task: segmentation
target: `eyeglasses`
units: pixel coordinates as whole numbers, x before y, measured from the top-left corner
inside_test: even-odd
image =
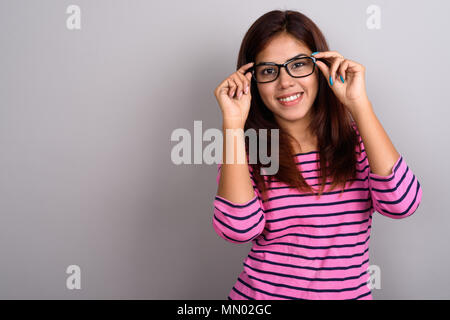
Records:
[[[270,62],[261,63],[250,68],[250,70],[252,73],[252,78],[258,83],[266,83],[274,81],[279,77],[280,72],[280,68],[284,67],[289,75],[295,78],[299,78],[306,77],[310,75],[314,72],[316,63],[316,57],[308,57],[304,56],[300,57],[296,56],[282,64],[278,64]]]

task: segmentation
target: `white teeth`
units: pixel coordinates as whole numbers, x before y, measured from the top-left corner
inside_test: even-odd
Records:
[[[302,93],[301,93],[285,98],[279,98],[278,100],[285,102],[292,101],[296,99],[301,96]]]

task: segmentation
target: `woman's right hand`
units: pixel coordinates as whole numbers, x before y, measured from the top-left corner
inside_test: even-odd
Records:
[[[253,64],[253,61],[244,65],[232,74],[221,83],[219,85],[214,92],[216,98],[222,111],[224,124],[231,124],[236,127],[244,128],[245,123],[249,113],[251,98],[251,94],[250,89],[252,73],[247,71]]]

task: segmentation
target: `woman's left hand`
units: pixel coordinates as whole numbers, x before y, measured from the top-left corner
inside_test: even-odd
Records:
[[[342,55],[335,51],[327,51],[317,53],[312,57],[329,61],[331,63],[330,67],[320,60],[316,60],[317,65],[327,80],[329,85],[336,96],[349,110],[353,115],[356,108],[360,105],[369,101],[366,91],[365,82],[365,67],[358,63],[348,59],[345,59]],[[340,77],[341,75],[343,79],[343,82]]]

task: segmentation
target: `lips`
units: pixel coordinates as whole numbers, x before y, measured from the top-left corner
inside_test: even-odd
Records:
[[[278,103],[279,103],[284,106],[292,106],[296,105],[302,101],[304,94],[303,92],[302,92],[299,97],[293,100],[288,101],[284,101],[277,99]]]

